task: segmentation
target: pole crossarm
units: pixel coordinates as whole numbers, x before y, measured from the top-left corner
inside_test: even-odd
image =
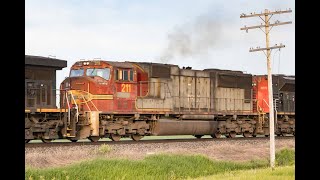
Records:
[[[268,24],[270,25],[266,24],[256,26],[252,26],[248,27],[244,26],[243,28],[240,28],[240,30],[244,30],[253,29],[269,26],[269,27],[273,26],[276,26],[288,24],[292,24],[292,21],[287,21],[289,22],[276,22],[272,24]]]
[[[291,9],[284,11],[276,11],[272,12],[267,9],[265,9],[264,13],[257,14],[255,13],[250,13],[250,15],[247,15],[243,13],[240,16],[240,18],[259,17],[263,20],[264,24],[253,26],[240,28],[240,30],[246,30],[247,33],[249,29],[253,29],[260,28],[264,33],[266,38],[266,47],[264,48],[256,47],[258,48],[250,48],[249,52],[263,51],[267,58],[268,83],[268,87],[269,109],[269,124],[270,146],[270,165],[272,169],[273,170],[275,166],[275,139],[274,134],[275,136],[274,123],[273,92],[272,79],[271,60],[270,56],[271,52],[272,49],[283,48],[286,46],[281,44],[279,45],[275,44],[275,46],[270,47],[269,44],[269,40],[270,30],[275,26],[283,25],[292,23],[291,21],[285,22],[276,21],[272,24],[270,24],[270,21],[271,17],[275,14],[290,13],[293,11]],[[265,31],[262,30],[264,27]],[[263,15],[264,19],[261,17]]]
[[[278,11],[263,13],[257,14],[253,13],[252,15],[252,13],[249,15],[244,14],[244,13],[240,15],[240,18],[246,18],[260,16],[270,15],[277,14],[287,13],[291,13],[293,11],[290,9],[288,10],[282,11]]]
[[[249,52],[261,51],[274,49],[283,48],[286,46],[284,45],[277,45],[272,47],[266,48],[255,48],[257,49],[250,48]]]

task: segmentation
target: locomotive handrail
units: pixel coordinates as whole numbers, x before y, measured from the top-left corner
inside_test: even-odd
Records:
[[[82,97],[85,101],[84,102],[90,111],[91,113],[91,110],[88,104],[88,102],[92,102],[91,103],[94,107],[96,110],[96,111],[100,111],[98,109],[92,101],[92,97],[90,100],[87,100],[83,94],[81,94]]]
[[[79,110],[78,103],[81,104],[86,104],[86,105],[91,113],[91,111],[92,111],[89,105],[88,106],[88,102],[91,102],[92,106],[97,110],[95,111],[99,111],[95,104],[92,101],[92,99],[94,99],[93,95],[88,92],[81,90],[69,90],[68,93],[72,95],[71,96],[77,108],[77,111],[79,115]],[[81,102],[78,101],[80,100]]]
[[[86,105],[90,112],[91,112],[91,110],[88,104],[87,103],[86,101],[85,103]],[[86,100],[84,96],[83,95],[82,93],[81,95],[84,100]]]
[[[71,115],[70,110],[71,110],[68,97],[68,93],[66,90],[65,94],[66,92],[65,97],[67,101],[68,109],[68,124],[70,124],[70,117]]]
[[[276,126],[277,126],[277,113],[279,112],[277,111],[277,106],[276,106],[276,103],[278,99],[275,99],[275,101],[274,101],[274,110],[275,110],[275,124],[276,124]],[[277,128],[277,127],[276,128]]]
[[[75,103],[77,113],[76,111],[76,117],[77,121],[75,122],[78,122],[78,114],[79,116],[78,106],[72,93],[72,91],[67,91],[70,92],[71,97]]]
[[[263,100],[266,104],[269,108],[269,105],[264,98]]]

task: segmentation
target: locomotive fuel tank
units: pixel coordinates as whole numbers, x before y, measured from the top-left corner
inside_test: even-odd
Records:
[[[152,131],[152,135],[160,136],[163,135],[211,135],[215,133],[217,129],[218,125],[218,121],[207,121],[187,120],[179,120],[163,119],[159,119],[155,124],[155,125]]]

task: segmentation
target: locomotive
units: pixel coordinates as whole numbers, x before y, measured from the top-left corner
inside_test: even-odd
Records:
[[[193,135],[198,138],[208,134],[217,139],[223,135],[232,138],[239,134],[247,137],[259,135],[269,136],[268,107],[267,75],[255,76],[238,71],[212,69],[194,70],[190,67],[179,68],[177,65],[156,63],[136,62],[119,62],[96,60],[90,61],[78,61],[71,67],[70,76],[63,81],[60,88],[66,92],[61,98],[67,101],[61,100],[61,107],[67,107],[72,116],[68,121],[67,133],[71,140],[75,141],[79,139],[88,138],[92,141],[97,141],[103,137],[108,137],[117,142],[123,137],[130,137],[136,141],[145,136],[154,135]],[[276,135],[295,134],[294,89],[294,76],[274,75],[274,94],[276,105]]]
[[[122,62],[98,60],[90,60],[86,61],[78,61],[72,65],[69,76],[60,84],[60,108],[65,109],[65,113],[60,123],[59,137],[68,139],[74,142],[80,139],[89,138],[93,143],[102,138],[107,137],[117,142],[123,137],[129,137],[136,141],[146,136],[177,135],[192,135],[199,139],[205,135],[210,135],[214,138],[219,138],[223,135],[229,138],[233,138],[237,135],[248,137],[260,135],[269,136],[268,79],[266,75],[253,75],[238,71],[214,69],[194,70],[190,67],[180,67],[176,65],[144,62]],[[273,92],[275,112],[275,135],[284,136],[290,134],[295,135],[295,76],[273,75]]]

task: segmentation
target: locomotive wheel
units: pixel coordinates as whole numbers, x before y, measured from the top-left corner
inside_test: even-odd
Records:
[[[251,133],[247,132],[245,132],[244,131],[243,136],[247,138],[250,137],[251,137]]]
[[[253,134],[252,137],[256,137],[258,135]]]
[[[68,139],[72,142],[77,142],[79,140],[77,139]]]
[[[215,134],[211,135],[212,138],[221,138],[221,133],[213,133]]]
[[[265,137],[269,137],[269,135],[265,135]]]
[[[231,132],[230,134],[229,132],[229,138],[235,138],[236,137],[236,133],[235,132]]]
[[[112,141],[120,141],[121,137],[120,135],[112,134],[111,133],[110,137]]]
[[[132,134],[131,137],[134,141],[138,141],[144,137],[144,136],[136,134]]]
[[[204,135],[193,135],[198,139],[199,139]]]
[[[49,143],[54,139],[42,139],[44,138],[41,139],[43,143]]]
[[[30,141],[30,139],[25,139],[25,143],[31,142]]]
[[[287,136],[287,133],[283,133],[281,134],[283,137]]]
[[[99,136],[91,136],[87,138],[92,142],[98,142],[100,138]],[[73,142],[73,141],[72,140],[72,142]]]

